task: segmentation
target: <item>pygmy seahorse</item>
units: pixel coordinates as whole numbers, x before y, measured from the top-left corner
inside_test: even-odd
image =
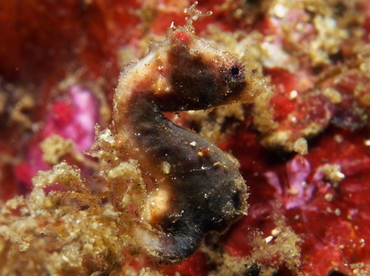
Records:
[[[167,39],[161,43],[153,44],[149,54],[138,62],[127,67],[120,76],[114,99],[113,121],[115,134],[122,143],[122,151],[130,158],[137,160],[142,171],[152,179],[154,188],[150,191],[140,215],[141,219],[135,226],[132,233],[142,250],[159,261],[167,263],[176,263],[188,257],[198,248],[203,237],[210,231],[221,233],[227,230],[230,224],[247,212],[247,187],[234,161],[212,143],[193,132],[178,126],[164,116],[161,112],[174,112],[178,111],[207,109],[240,101],[249,102],[255,97],[250,90],[243,63],[228,53],[216,49],[197,38],[189,21],[185,27],[169,28]]]

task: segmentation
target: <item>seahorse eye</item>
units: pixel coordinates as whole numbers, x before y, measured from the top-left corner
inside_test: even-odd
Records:
[[[235,65],[231,67],[230,72],[233,77],[234,75],[234,77],[239,75],[240,71],[239,67]]]
[[[242,63],[236,62],[232,62],[231,64],[227,65],[226,70],[223,71],[224,77],[227,83],[228,83],[233,86],[243,81],[244,77],[244,68]]]

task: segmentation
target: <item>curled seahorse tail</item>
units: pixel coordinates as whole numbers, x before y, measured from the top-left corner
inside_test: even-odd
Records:
[[[190,256],[198,248],[202,238],[202,235],[195,233],[196,229],[187,227],[181,231],[174,233],[167,233],[155,230],[151,230],[145,229],[141,227],[136,227],[133,232],[137,242],[140,247],[150,255],[155,258],[160,262],[168,264],[174,264],[179,262]]]

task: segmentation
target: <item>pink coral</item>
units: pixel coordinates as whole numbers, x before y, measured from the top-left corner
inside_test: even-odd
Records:
[[[312,197],[313,191],[315,187],[307,183],[307,178],[310,173],[310,164],[305,158],[300,156],[297,156],[286,164],[286,175],[283,176],[285,180],[279,180],[279,177],[277,173],[272,171],[268,171],[264,174],[266,178],[268,183],[275,188],[276,192],[274,198],[277,199],[283,203],[285,209],[290,210],[288,209],[299,207],[306,204]]]
[[[39,144],[50,136],[57,135],[73,142],[75,154],[80,154],[85,150],[90,149],[94,140],[95,134],[94,126],[99,121],[99,104],[92,91],[79,84],[75,84],[68,88],[64,97],[57,100],[52,103],[39,132],[28,146],[26,156],[26,161],[21,163],[16,167],[15,171],[18,178],[24,185],[30,187],[32,178],[40,170],[47,170],[51,168],[43,159],[43,152]]]
[[[53,103],[45,122],[41,135],[42,139],[44,139],[52,135],[59,135],[65,139],[70,139],[74,142],[77,152],[90,149],[93,142],[95,134],[94,127],[98,122],[99,114],[99,105],[97,100],[92,91],[78,84],[70,86],[64,99],[58,100]]]

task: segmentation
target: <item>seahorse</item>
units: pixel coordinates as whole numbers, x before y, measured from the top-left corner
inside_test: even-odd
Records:
[[[216,146],[194,132],[178,126],[164,116],[161,112],[175,112],[189,110],[211,109],[215,107],[234,103],[239,101],[250,102],[256,96],[251,92],[243,63],[229,53],[214,48],[197,37],[189,19],[187,25],[180,27],[170,26],[166,40],[152,45],[149,54],[136,63],[127,67],[121,74],[114,98],[113,122],[115,134],[122,143],[122,151],[129,157],[138,161],[140,169],[152,179],[154,188],[150,191],[140,215],[140,220],[131,232],[142,250],[160,262],[169,263],[177,263],[189,257],[199,246],[203,237],[210,232],[224,233],[231,224],[247,212],[247,201],[248,195],[247,186],[237,167],[236,162]]]

